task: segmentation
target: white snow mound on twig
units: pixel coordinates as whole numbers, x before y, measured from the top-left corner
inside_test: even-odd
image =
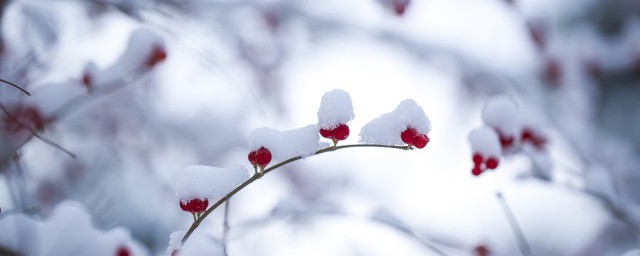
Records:
[[[366,143],[388,145],[406,145],[401,139],[401,133],[409,127],[413,127],[421,134],[428,134],[431,129],[430,121],[422,108],[413,99],[406,99],[400,103],[396,109],[389,113],[384,114],[364,125],[360,132],[360,143]]]
[[[273,158],[282,161],[296,156],[306,157],[314,154],[322,145],[320,142],[319,131],[318,125],[314,124],[300,128],[286,131],[281,131],[265,127],[255,129],[250,133],[249,149],[253,151],[263,147],[267,148],[271,153]]]

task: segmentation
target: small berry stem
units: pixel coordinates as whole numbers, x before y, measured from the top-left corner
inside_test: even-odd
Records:
[[[286,160],[279,163],[263,170],[260,175],[255,175],[251,177],[243,183],[238,186],[226,195],[220,199],[202,214],[200,218],[193,223],[182,239],[182,244],[184,244],[195,230],[206,217],[217,208],[228,200],[234,195],[243,189],[247,186],[260,178],[264,175],[278,168],[301,159],[302,159],[301,155]],[[353,144],[349,145],[332,146],[316,151],[312,156],[347,148],[362,147],[391,148],[396,149],[407,150],[406,146],[385,145],[377,144]]]
[[[197,220],[196,213],[192,212],[192,214],[194,222],[198,221]]]

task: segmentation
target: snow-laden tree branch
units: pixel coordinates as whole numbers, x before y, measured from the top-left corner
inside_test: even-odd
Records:
[[[300,155],[286,160],[266,169],[260,174],[254,175],[243,183],[235,188],[230,192],[216,202],[202,214],[200,216],[190,227],[182,239],[182,243],[185,243],[206,217],[221,205],[227,201],[236,194],[252,183],[256,181],[268,173],[293,162],[303,159]],[[408,146],[393,146],[387,145],[365,144],[352,144],[350,145],[331,146],[327,148],[319,150],[312,155],[316,155],[348,148],[367,147],[388,148],[404,150],[408,150]]]

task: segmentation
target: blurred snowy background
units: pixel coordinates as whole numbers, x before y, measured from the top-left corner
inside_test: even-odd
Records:
[[[248,134],[255,128],[263,126],[286,130],[314,123],[322,94],[337,87],[350,93],[355,114],[347,144],[356,143],[361,125],[395,108],[400,101],[410,97],[423,107],[432,122],[431,141],[425,149],[406,152],[386,149],[347,149],[305,159],[264,177],[233,197],[229,211],[228,255],[520,255],[523,251],[496,193],[501,191],[534,255],[640,255],[640,1],[574,0],[356,0],[352,1],[238,0],[90,0],[0,0],[0,77],[25,87],[33,96],[28,96],[5,84],[0,85],[0,227],[16,225],[17,229],[0,228],[0,252],[39,255],[33,248],[44,245],[18,225],[17,216],[56,221],[55,212],[81,213],[57,205],[66,200],[78,201],[87,210],[95,229],[128,232],[137,246],[133,254],[165,255],[170,232],[187,229],[193,219],[181,210],[171,185],[174,174],[186,165],[247,166]],[[486,100],[500,93],[516,101],[520,111],[543,131],[548,140],[542,161],[534,154],[518,153],[504,156],[497,170],[473,176],[468,132],[482,125],[481,114]],[[72,220],[65,228],[49,230],[39,240],[51,240],[60,247],[96,245],[71,243],[85,236]],[[218,238],[222,237],[222,207],[211,215],[200,229]],[[101,252],[106,255],[117,254],[117,244]]]

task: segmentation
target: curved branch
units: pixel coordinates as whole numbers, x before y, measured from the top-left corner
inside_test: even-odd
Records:
[[[0,82],[2,82],[10,85],[21,91],[27,95],[30,96],[32,95],[25,89],[19,86],[18,85],[3,79],[0,79]]]
[[[264,170],[262,175],[254,175],[244,182],[220,199],[202,214],[191,226],[182,239],[182,243],[184,244],[195,230],[206,217],[217,208],[228,200],[234,195],[243,189],[250,184],[259,179],[264,175],[278,168],[301,159],[304,157],[298,156],[283,161]],[[378,145],[380,144],[350,144],[352,145],[332,146],[316,151],[312,156],[334,151],[341,149],[357,147],[368,147],[391,148],[406,150],[413,149],[406,146]]]

